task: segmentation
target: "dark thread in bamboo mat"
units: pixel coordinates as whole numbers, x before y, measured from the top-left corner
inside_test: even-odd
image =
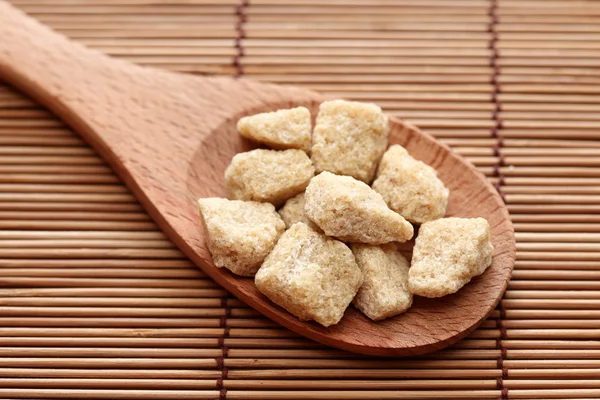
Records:
[[[492,118],[494,123],[491,129],[491,136],[496,139],[493,149],[494,154],[497,158],[494,167],[494,176],[498,179],[494,185],[499,194],[504,202],[506,202],[505,196],[502,191],[502,185],[504,185],[504,179],[501,168],[506,164],[502,153],[503,143],[503,138],[501,132],[502,126],[502,122],[500,114],[501,110],[501,104],[499,98],[499,94],[501,90],[498,80],[500,72],[498,62],[499,55],[497,45],[498,40],[497,27],[498,22],[497,9],[497,0],[490,0],[489,16],[490,20],[489,25],[490,40],[489,44],[490,56],[490,66],[492,70],[491,80],[492,88],[491,100],[493,104]],[[496,341],[496,347],[500,352],[497,361],[497,368],[501,370],[501,375],[496,380],[496,386],[500,393],[498,400],[508,400],[508,389],[504,386],[504,382],[508,377],[508,371],[503,362],[507,357],[507,348],[503,345],[506,338],[506,329],[503,324],[506,314],[505,308],[502,300],[499,305],[499,316],[496,320],[496,326],[499,331],[499,337]]]
[[[494,165],[494,176],[498,179],[494,185],[499,194],[505,203],[506,199],[502,190],[505,180],[502,172],[502,168],[505,164],[504,156],[502,151],[503,145],[503,137],[501,132],[503,125],[500,114],[501,110],[501,103],[499,97],[501,90],[498,80],[500,72],[498,61],[499,55],[497,46],[498,38],[498,34],[496,28],[498,23],[497,8],[497,0],[490,0],[489,16],[490,20],[488,29],[490,34],[489,48],[490,52],[490,59],[489,63],[492,70],[491,79],[492,88],[491,101],[493,104],[492,118],[494,123],[491,129],[491,136],[496,139],[493,150],[496,161]]]
[[[230,329],[227,325],[227,321],[231,311],[228,300],[230,297],[226,296],[221,299],[221,307],[224,308],[224,314],[220,319],[220,326],[223,330],[222,334],[218,339],[218,345],[221,350],[221,356],[216,358],[217,367],[221,372],[221,376],[217,379],[216,386],[219,391],[219,400],[225,400],[227,396],[227,390],[224,386],[224,380],[228,378],[228,370],[224,363],[228,355],[228,348],[226,345],[225,340],[229,337]]]
[[[501,391],[501,395],[497,400],[508,400],[508,389],[504,387],[504,382],[508,377],[508,370],[504,365],[504,361],[507,357],[507,349],[504,345],[504,341],[507,335],[506,330],[503,324],[503,319],[504,321],[506,315],[506,311],[502,300],[499,305],[499,316],[496,320],[496,326],[499,331],[500,336],[496,341],[496,348],[500,350],[500,354],[497,360],[497,368],[501,370],[501,376],[496,379],[496,385],[497,389]]]
[[[242,0],[240,4],[236,8],[236,13],[237,19],[235,28],[236,32],[236,36],[234,45],[236,50],[236,53],[233,59],[233,64],[235,68],[235,77],[241,77],[244,73],[243,67],[240,59],[244,56],[244,50],[242,42],[246,35],[244,26],[246,22],[247,18],[245,12],[249,4],[249,0]]]

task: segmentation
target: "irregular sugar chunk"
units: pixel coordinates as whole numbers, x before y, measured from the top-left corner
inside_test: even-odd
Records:
[[[295,223],[284,233],[257,273],[255,279],[257,289],[274,302],[302,320],[313,320],[327,327],[338,323],[343,316],[346,309],[354,297],[362,283],[362,275],[349,248],[343,243],[316,232],[303,223]]]
[[[426,164],[411,157],[401,145],[393,145],[386,152],[382,158],[377,173],[377,177],[372,186],[374,190],[380,193],[390,208],[398,213],[411,222],[420,224],[429,221],[442,218],[445,214],[448,201],[449,191],[437,176],[436,170]]]
[[[492,260],[493,246],[490,240],[490,229],[487,220],[480,218],[445,218],[428,222],[421,225],[414,247],[411,267],[409,273],[409,286],[412,293],[418,295],[431,298],[444,296],[456,292],[466,284],[474,277],[483,273],[491,264]]]
[[[230,195],[233,199],[269,202],[277,206],[282,204],[288,199],[304,191],[310,180],[314,175],[314,169],[309,158],[303,150],[289,150],[281,151],[257,149],[235,155],[225,172],[225,178]]]
[[[328,171],[336,174],[351,176],[366,183],[370,183],[374,175],[377,165],[387,146],[389,127],[387,117],[382,112],[381,108],[373,104],[338,100],[323,102],[320,106],[313,134],[312,149],[312,160],[317,172]]]
[[[353,301],[354,306],[372,320],[382,320],[405,312],[412,304],[413,296],[408,287],[409,262],[401,255],[393,244],[377,246],[362,244],[352,244],[351,248],[357,263],[363,274],[363,283]]]
[[[339,176],[328,172],[324,172],[312,179],[305,193],[305,210],[308,217],[328,235],[347,242],[358,242],[372,244],[382,244],[394,241],[404,242],[413,236],[413,226],[400,215],[389,209],[382,197],[364,183],[348,176]]]
[[[297,107],[290,109],[284,109],[271,112],[258,114],[241,118],[237,124],[237,128],[241,135],[247,138],[267,145],[276,149],[299,149],[309,152],[311,147],[311,118],[310,111],[304,107]]]
[[[214,265],[220,268],[224,267],[236,274],[244,276],[254,276],[259,267],[270,252],[285,229],[285,225],[272,204],[267,203],[249,202],[219,198],[205,198],[198,201],[199,208],[206,234],[206,242],[213,259]]]
[[[321,232],[320,228],[310,220],[306,214],[304,207],[305,207],[305,194],[304,192],[289,199],[285,204],[278,212],[288,228],[297,222],[301,222],[307,225],[318,232]]]

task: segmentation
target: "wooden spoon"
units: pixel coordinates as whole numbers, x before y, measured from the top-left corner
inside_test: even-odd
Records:
[[[441,349],[461,339],[478,326],[495,308],[507,286],[515,258],[514,233],[507,210],[498,194],[480,173],[445,146],[411,125],[391,117],[391,143],[401,144],[417,158],[433,166],[451,192],[447,215],[467,217],[483,216],[490,223],[495,251],[492,267],[457,293],[440,299],[417,298],[412,308],[405,314],[380,322],[372,322],[351,307],[338,325],[326,328],[312,322],[303,322],[272,303],[257,291],[252,279],[240,278],[214,266],[206,246],[196,206],[199,197],[226,196],[223,173],[233,155],[251,147],[240,137],[235,128],[238,117],[258,112],[301,105],[307,106],[315,114],[322,96],[305,90],[225,77],[197,77],[143,67],[110,57],[70,41],[0,0],[0,77],[40,102],[65,121],[98,151],[127,185],[154,220],[182,251],[208,275],[238,298],[271,319],[300,334],[325,344],[354,352],[376,355],[415,355]]]

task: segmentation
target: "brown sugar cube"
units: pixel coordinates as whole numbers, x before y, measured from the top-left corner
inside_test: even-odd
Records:
[[[313,320],[327,327],[338,323],[343,316],[346,309],[351,302],[362,283],[362,275],[349,248],[343,243],[316,232],[303,223],[295,223],[284,233],[257,273],[255,279],[257,289],[274,302],[302,320]]]
[[[310,151],[311,145],[311,116],[309,110],[303,106],[290,109],[284,109],[271,112],[258,114],[241,118],[237,124],[237,128],[241,135],[248,139],[263,143],[275,149],[298,149],[306,151]]]
[[[286,201],[285,205],[278,211],[282,219],[286,225],[286,229],[290,227],[297,222],[301,222],[304,223],[314,230],[322,233],[319,227],[310,220],[307,216],[304,208],[305,206],[305,193],[303,192],[293,197]]]
[[[277,206],[281,205],[288,199],[304,191],[314,173],[314,169],[306,153],[300,150],[289,150],[281,151],[258,149],[235,155],[225,172],[225,179],[229,190],[230,196],[234,199],[264,202],[269,202]]]
[[[323,102],[320,106],[313,134],[312,149],[312,160],[317,173],[327,171],[337,174],[351,176],[366,183],[370,183],[374,175],[377,165],[387,146],[389,125],[387,117],[383,113],[380,107],[373,104],[338,100]]]
[[[333,236],[345,242],[358,242],[372,244],[382,244],[394,241],[405,242],[413,236],[413,226],[400,215],[389,209],[382,197],[366,184],[351,177],[334,175],[328,172],[324,172],[312,179],[305,193],[305,209],[307,216],[329,236]]]
[[[401,215],[410,222],[419,224],[444,217],[448,201],[449,191],[437,176],[436,170],[426,164],[411,157],[401,145],[393,145],[386,152],[382,158],[377,173],[377,177],[372,186],[374,190],[380,193],[390,208]]]
[[[352,244],[351,248],[357,263],[363,274],[363,283],[353,301],[354,306],[372,320],[382,320],[405,312],[412,304],[413,296],[408,287],[409,262],[401,255],[393,244],[377,246],[362,244]]]
[[[198,201],[199,208],[206,234],[206,242],[216,267],[225,267],[235,274],[243,276],[254,276],[259,267],[270,252],[285,229],[285,225],[272,204],[267,203],[249,202],[219,198],[205,198]]]
[[[409,273],[409,288],[413,294],[431,298],[440,297],[456,292],[469,282],[472,278],[481,274],[491,265],[492,260],[493,246],[490,240],[490,229],[487,220],[480,218],[444,218],[422,224],[413,249],[412,263]]]

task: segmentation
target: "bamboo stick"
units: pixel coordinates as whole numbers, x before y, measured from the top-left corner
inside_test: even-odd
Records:
[[[54,118],[52,114],[47,111],[43,109],[9,109],[7,110],[0,110],[0,118],[7,119],[41,119]]]
[[[599,344],[597,341],[589,340],[579,340],[575,341],[571,340],[519,340],[509,339],[507,340],[503,340],[503,346],[514,349],[581,349],[590,348],[595,349],[599,348]]]
[[[330,83],[334,81],[337,83],[411,83],[420,82],[428,84],[451,83],[489,83],[489,77],[483,74],[474,76],[469,78],[459,75],[437,74],[433,74],[417,76],[409,74],[402,75],[390,74],[378,74],[374,75],[366,74],[324,74],[320,75],[298,74],[279,74],[268,73],[264,74],[255,74],[249,75],[257,79],[270,82],[289,83],[300,83],[317,84]],[[379,104],[385,108],[390,108],[405,109],[405,107],[415,107],[415,103],[380,102]],[[443,110],[450,110],[454,108],[444,103]],[[491,110],[488,104],[480,104],[479,107]],[[329,51],[329,48],[324,48],[323,51]],[[424,104],[420,107],[427,107]],[[362,49],[357,49],[362,53]]]
[[[600,232],[596,224],[591,223],[587,224],[583,223],[579,224],[575,223],[514,223],[513,225],[516,231],[531,232]]]
[[[586,213],[582,215],[587,215],[593,213],[597,213],[600,208],[594,205],[578,205],[576,210],[575,208],[563,205],[554,205],[550,204],[538,205],[524,204],[526,205],[512,205],[507,205],[507,207],[512,214],[519,213],[544,214],[553,212],[562,213],[572,213],[573,215]],[[576,225],[576,226],[571,227],[571,230],[575,229],[585,229],[585,227]],[[568,224],[565,227],[570,228]]]
[[[52,118],[46,119],[23,119],[25,120],[17,119],[0,119],[0,128],[9,129],[14,131],[15,129],[32,128],[64,128],[64,124],[59,120]]]
[[[50,212],[44,211],[0,211],[0,218],[8,220],[27,220],[31,219],[42,220],[60,220],[65,221],[80,220],[89,221],[93,220],[110,221],[149,221],[149,215],[142,213],[110,213],[92,212],[70,211],[54,211]]]
[[[172,48],[175,47],[199,47],[203,48],[220,47],[235,47],[235,40],[215,38],[191,38],[187,37],[175,38],[161,38],[147,39],[115,37],[107,38],[91,38],[83,40],[80,42],[92,47],[108,46],[129,47],[134,47],[155,46]],[[141,19],[150,21],[158,19],[164,21],[164,15],[112,15],[111,19],[126,22],[132,19]],[[40,18],[40,21],[58,21],[62,20],[71,21],[78,16],[72,16],[56,15],[54,16],[48,15]],[[107,17],[103,15],[83,15],[80,19],[87,21],[103,21]],[[178,16],[172,16],[168,19],[173,21],[179,18],[190,18],[194,20],[200,21],[202,16],[195,16],[182,15]],[[213,15],[207,18],[212,18],[219,17]],[[220,16],[224,19],[228,16]]]
[[[450,3],[441,1],[429,0],[421,2],[416,6],[415,3],[405,0],[396,0],[392,1],[380,0],[376,0],[372,2],[365,0],[349,0],[347,3],[340,0],[333,0],[327,3],[326,5],[316,0],[309,0],[305,1],[297,0],[289,0],[283,7],[278,0],[255,0],[254,7],[248,9],[248,12],[254,11],[256,13],[270,12],[275,7],[278,11],[283,8],[293,6],[292,8],[300,13],[307,12],[314,9],[320,10],[321,9],[329,10],[333,9],[337,6],[344,10],[349,6],[353,6],[347,11],[352,14],[355,9],[370,10],[378,11],[382,7],[387,11],[393,12],[393,8],[389,5],[401,6],[402,9],[417,10],[426,10],[430,7],[434,7],[442,9],[446,12],[450,12],[454,10],[462,11],[467,10],[478,10],[483,13],[485,9],[485,3],[482,1],[458,1]],[[356,7],[358,6],[366,6],[366,8]],[[262,6],[271,6],[269,7],[260,7]]]
[[[585,222],[589,223],[600,222],[600,215],[594,214],[516,214],[512,214],[511,218],[513,222],[537,222],[541,223],[562,222]],[[523,240],[530,241],[535,241],[526,238],[533,238],[533,236],[525,236],[530,233],[535,236],[542,238],[550,238],[552,234],[528,232],[520,232],[519,235]],[[577,235],[571,233],[567,233],[563,236],[558,235],[553,237],[555,237],[557,241],[563,241],[571,242],[570,238],[577,237]],[[581,238],[593,238],[594,234],[582,234]],[[543,243],[549,240],[541,240]]]
[[[488,76],[493,72],[489,66],[468,66],[434,65],[430,66],[418,65],[373,65],[369,67],[369,74],[413,74],[417,75],[426,74],[469,75],[479,75],[483,74]],[[361,66],[355,65],[338,66],[332,65],[325,66],[321,65],[282,65],[278,66],[272,65],[244,65],[244,73],[249,75],[254,74],[268,73],[283,74],[319,74],[323,73],[330,74],[344,74],[353,73],[364,74],[365,69]],[[435,98],[431,100],[437,101]]]
[[[236,358],[228,358],[224,360],[226,368],[273,368],[277,369],[282,368],[342,368],[347,369],[364,368],[390,368],[435,369],[446,368],[450,369],[454,368],[465,369],[496,369],[496,360],[439,360],[427,359],[393,360],[384,359],[372,360],[355,359],[350,363],[344,359],[270,359],[261,357],[260,359]]]
[[[21,192],[25,193],[32,192],[38,193],[42,192],[59,193],[129,193],[128,189],[120,184],[107,185],[97,184],[92,185],[88,184],[45,184],[41,183],[31,184],[6,184],[2,183],[0,186],[0,192]]]
[[[130,297],[140,297],[167,298],[178,297],[187,298],[191,297],[204,298],[208,298],[215,297],[222,298],[228,295],[226,291],[216,286],[212,288],[163,287],[130,287],[126,286],[120,287],[96,287],[42,288],[38,287],[32,288],[3,288],[3,297],[62,297],[66,296],[73,297],[107,297],[111,298]]]
[[[29,137],[30,136],[41,136],[53,138],[58,137],[71,137],[75,134],[67,127],[48,127],[34,128],[2,127],[0,125],[0,135],[6,136],[7,135],[12,136],[16,135]]]
[[[502,302],[503,306],[509,309],[536,309],[540,310],[545,309],[573,309],[577,310],[592,309],[600,309],[600,301],[595,299],[504,299]],[[517,274],[516,279],[529,279],[525,276],[521,274]],[[549,279],[559,279],[561,278],[550,275]],[[540,278],[534,275],[530,279]],[[598,272],[596,271],[586,271],[589,272]],[[514,271],[518,273],[523,271]]]
[[[206,278],[198,268],[140,268],[124,269],[119,269],[111,268],[107,269],[97,268],[32,268],[25,271],[18,268],[3,268],[0,272],[0,277],[5,277],[32,278],[36,277],[41,278],[83,278],[91,276],[95,276],[99,278],[149,278],[198,279]]]
[[[364,369],[351,369],[347,368],[339,369],[306,369],[294,368],[292,369],[250,369],[228,370],[228,376],[233,379],[271,379],[284,377],[298,379],[316,378],[317,379],[324,377],[342,379],[422,379],[443,378],[448,379],[465,378],[469,379],[482,378],[488,378],[500,376],[502,371],[491,369],[372,369],[368,368]]]
[[[86,338],[91,340],[91,338],[131,338],[135,339],[142,338],[214,338],[221,337],[224,333],[224,328],[167,328],[163,327],[153,328],[104,328],[100,327],[96,328],[68,327],[61,328],[57,327],[0,327],[0,337],[7,337],[22,336],[44,338],[50,338],[54,337],[61,338]]]
[[[579,309],[569,310],[562,309],[558,310],[556,309],[534,309],[524,310],[518,309],[512,310],[506,310],[507,318],[511,319],[532,318],[542,319],[557,318],[573,318],[594,319],[599,317],[600,312],[596,310],[584,310],[580,307]],[[571,302],[577,302],[579,301],[573,300]],[[533,303],[539,303],[531,301]]]
[[[563,261],[559,263],[547,261],[518,260],[515,264],[516,269],[540,269],[549,270],[578,270],[595,269],[595,263],[592,261]]]
[[[96,156],[54,156],[49,155],[47,156],[28,156],[20,155],[18,156],[3,156],[0,159],[0,164],[4,165],[8,164],[13,165],[25,164],[50,165],[54,166],[57,165],[83,165],[87,166],[104,164],[103,160],[102,160]]]
[[[37,146],[2,146],[0,149],[0,155],[4,156],[7,155],[52,155],[57,156],[61,155],[74,156],[96,156],[95,152],[91,148],[85,147],[59,147]]]
[[[107,347],[111,348],[126,347],[146,348],[150,347],[167,348],[203,348],[207,347],[214,348],[219,347],[219,342],[217,338],[150,338],[136,337],[132,338],[110,337],[100,337],[94,338],[82,337],[1,337],[0,342],[4,347],[66,347],[70,346],[79,347],[89,347],[100,348]],[[285,345],[284,339],[273,341],[279,345]],[[262,339],[266,341],[274,339]],[[304,341],[310,344],[314,342]]]
[[[284,380],[280,379],[274,380],[260,380],[226,379],[223,384],[229,389],[241,389],[254,390],[258,389],[271,390],[343,390],[355,390],[359,391],[378,390],[394,390],[421,389],[426,386],[428,391],[432,390],[453,389],[473,390],[492,389],[496,388],[496,379],[478,380],[469,379],[459,380],[430,380],[432,379],[411,381],[407,380],[336,380]]]
[[[590,195],[548,195],[526,194],[507,194],[506,199],[507,203],[530,204],[528,203],[539,204],[547,203],[556,204],[597,204],[600,200],[600,196]]]
[[[157,6],[156,1],[146,0],[125,0],[121,1],[115,0],[86,0],[86,3],[80,3],[70,0],[49,0],[48,2],[44,2],[44,4],[71,6],[77,7],[97,5],[108,6],[112,6],[116,13],[120,11],[119,6],[141,6],[152,5]],[[238,4],[235,0],[226,0],[222,1],[210,0],[189,0],[185,3],[191,6],[208,6],[205,11],[208,13],[215,13],[215,10],[223,10],[223,7],[211,7],[217,4],[234,6]],[[39,2],[34,0],[17,0],[13,2],[21,6],[26,5],[39,6]],[[84,11],[87,7],[83,7]]]
[[[155,224],[151,222],[125,221],[126,222],[110,221],[34,221],[16,220],[8,221],[0,220],[0,229],[9,229],[22,230],[26,229],[37,230],[81,230],[85,231],[92,230],[106,230],[111,231],[116,230],[135,231],[139,230],[146,231],[154,231],[158,229]],[[44,251],[40,252],[32,252],[35,256],[40,258],[49,257],[51,258],[56,257],[76,257],[85,255],[85,252],[80,254],[66,252],[62,253],[61,252],[53,253],[49,251]],[[0,251],[0,258],[19,256],[18,252],[5,251]],[[114,253],[119,257],[126,257],[125,253]],[[97,254],[101,257],[108,257],[109,253],[103,255]],[[60,254],[73,254],[70,256],[63,256]],[[21,256],[25,256],[21,252]]]
[[[111,259],[107,258],[98,260],[82,259],[0,259],[3,267],[10,268],[87,268],[91,267],[98,268],[124,268],[128,269],[133,268],[196,268],[188,259],[141,259],[137,260],[129,259]],[[66,232],[75,234],[80,233],[89,233],[87,232]],[[145,232],[136,232],[139,233],[147,233]]]
[[[0,210],[7,211],[17,211],[22,212],[27,211],[31,212],[48,211],[88,212],[98,212],[131,213],[140,212],[142,209],[140,205],[136,203],[87,203],[65,202],[0,202]]]
[[[28,107],[32,107],[36,105],[32,100],[26,99],[16,99],[12,100],[0,97],[0,108],[11,109],[23,108]]]
[[[220,318],[165,318],[163,315],[159,317],[113,317],[70,317],[69,319],[46,317],[0,317],[0,323],[5,327],[65,327],[106,328],[212,328],[216,328],[220,326]],[[251,320],[249,321],[236,321],[242,325],[246,325],[250,326],[257,325],[256,321]],[[0,366],[16,366],[18,365],[3,364],[0,357]],[[64,365],[69,368],[69,363]]]
[[[11,378],[18,378],[22,377],[35,378],[91,378],[98,379],[121,378],[125,376],[131,379],[212,379],[220,377],[222,373],[216,370],[174,369],[165,369],[161,370],[149,369],[132,369],[128,370],[120,369],[83,369],[63,368],[59,369],[43,368],[0,368],[0,377]]]
[[[517,243],[517,251],[547,251],[570,252],[595,252],[600,250],[600,245],[593,243],[559,243],[555,242],[549,243],[533,243],[527,242],[525,243]]]
[[[397,7],[385,6],[379,6],[373,7],[371,3],[368,7],[353,7],[335,6],[331,3],[327,5],[315,5],[308,3],[290,3],[283,6],[279,3],[275,5],[268,3],[255,3],[245,11],[248,15],[261,14],[307,14],[311,15],[316,14],[333,14],[352,15],[356,14],[391,15],[407,13],[423,14],[430,15],[431,7],[416,6],[413,4],[392,3]],[[481,3],[475,6],[468,4],[463,5],[459,3],[455,6],[449,6],[449,3],[440,3],[434,4],[438,11],[443,11],[446,15],[450,14],[467,15],[475,14],[478,15],[485,14],[486,9],[485,4]],[[261,7],[258,5],[268,5],[268,7]],[[398,5],[403,5],[403,7],[398,7]]]
[[[61,29],[57,31],[67,35],[71,38],[77,40],[93,38],[110,38],[114,37],[137,38],[178,38],[182,36],[199,39],[208,38],[235,39],[237,33],[234,28],[223,28],[216,30],[199,30],[181,29],[175,28],[166,30],[166,29],[157,31],[151,30],[127,30],[125,26],[120,29],[110,30],[67,30]]]
[[[119,184],[120,182],[119,178],[114,175],[105,174],[103,175],[88,174],[66,175],[34,174],[13,173],[9,174],[4,173],[0,173],[0,183],[17,184],[101,184]]]
[[[579,379],[575,380],[559,379],[561,380],[551,379],[523,380],[515,380],[509,379],[504,381],[505,388],[514,389],[563,389],[574,388],[572,389],[596,388],[600,387],[600,381],[588,379],[582,380]]]
[[[524,74],[522,75],[510,75],[506,74],[497,80],[502,84],[522,84],[533,83],[542,84],[540,83],[549,84],[553,83],[566,84],[585,84],[583,83],[595,84],[599,82],[599,80],[590,75],[576,76],[561,74],[543,75],[533,76]],[[565,119],[569,119],[567,115]]]
[[[189,279],[155,279],[151,278],[139,279],[124,279],[100,278],[96,279],[92,278],[61,278],[41,277],[37,278],[29,277],[4,277],[2,280],[4,286],[13,287],[54,287],[58,286],[67,287],[93,287],[97,288],[110,287],[114,288],[131,286],[134,282],[138,287],[153,288],[215,288],[216,284],[211,280]],[[173,251],[167,250],[157,250],[154,252],[165,253],[170,253]],[[118,251],[113,250],[108,253],[114,253]],[[135,250],[125,250],[129,252]],[[151,252],[149,257],[152,257]]]
[[[36,398],[59,399],[96,399],[117,398],[121,400],[139,400],[146,399],[177,400],[184,398],[191,400],[211,400],[218,397],[219,392],[215,390],[146,390],[133,389],[125,391],[114,389],[34,389],[29,388],[25,389],[0,389],[0,396],[8,398]]]
[[[529,341],[537,339],[568,339],[572,344],[582,340],[597,340],[600,330],[596,329],[586,329],[513,329],[507,330],[507,337]]]
[[[60,165],[46,165],[42,166],[34,165],[0,165],[0,174],[65,174],[72,175],[74,171],[72,166]],[[86,166],[82,165],[76,167],[78,173],[85,174],[105,175],[114,176],[112,171],[107,165],[94,165]]]
[[[364,65],[365,59],[361,57],[329,57],[307,56],[301,57],[269,56],[244,56],[243,61],[244,65],[276,65],[283,64],[312,65],[326,65],[330,64],[339,65]],[[394,57],[382,57],[371,56],[368,61],[374,65],[420,65],[424,63],[431,65],[466,66],[486,66],[488,62],[484,57],[461,57],[457,58],[437,57],[404,57],[399,59]],[[264,35],[263,33],[257,32],[256,36]],[[581,60],[582,65],[587,64]],[[557,65],[562,65],[558,61]],[[302,31],[304,35],[307,32]]]
[[[537,94],[521,93],[500,93],[498,97],[502,104],[507,103],[539,102],[546,103],[570,103],[597,104],[597,95],[572,94],[561,94],[560,96],[550,93]]]
[[[0,201],[4,202],[9,201],[21,202],[34,201],[44,202],[45,201],[78,202],[106,202],[129,203],[137,201],[130,193],[46,193],[22,193],[16,194],[0,193]]]
[[[375,25],[375,24],[388,25],[399,22],[404,23],[428,23],[432,24],[439,23],[445,24],[461,22],[469,24],[484,24],[489,22],[489,17],[483,13],[476,15],[452,15],[448,14],[434,15],[429,15],[410,13],[405,14],[387,15],[367,14],[362,15],[358,14],[340,14],[335,17],[335,23],[345,23],[354,22]],[[252,23],[271,24],[277,24],[302,23],[306,24],[315,23],[332,23],[332,18],[328,15],[316,15],[294,14],[277,15],[256,13],[247,16],[247,21]]]
[[[545,177],[569,177],[573,176],[581,178],[584,177],[596,177],[600,176],[600,168],[564,167],[537,167],[524,166],[520,167],[501,167],[500,171],[503,175],[508,177],[512,176]]]
[[[537,185],[541,186],[550,185],[559,185],[563,186],[571,184],[581,186],[594,186],[600,184],[600,179],[593,177],[573,177],[569,178],[559,177],[505,177],[505,187],[514,186],[533,186]]]
[[[183,390],[216,389],[216,380],[212,379],[171,379],[159,378],[149,379],[117,378],[56,378],[0,378],[0,387],[20,389],[34,387],[37,389],[49,389],[53,388],[62,389],[90,389],[94,390],[109,389],[117,389],[127,391],[139,389],[156,390]]]
[[[317,342],[312,341],[308,339],[292,338],[233,338],[229,337],[224,339],[224,344],[229,348],[284,348],[289,349],[316,348],[324,348],[325,346]]]
[[[125,13],[138,14],[154,14],[159,13],[167,15],[174,14],[224,14],[233,15],[235,10],[233,5],[225,6],[213,6],[181,7],[174,5],[163,5],[149,4],[142,7],[138,6],[120,5],[117,4],[109,5],[102,3],[102,5],[90,5],[74,2],[76,3],[43,5],[35,4],[31,5],[29,4],[19,3],[22,10],[32,14],[95,14],[121,14]]]
[[[249,57],[265,56],[270,57],[274,56],[303,57],[325,56],[326,58],[333,57],[367,56],[380,57],[392,56],[397,57],[451,57],[455,58],[462,57],[490,57],[490,50],[485,48],[478,49],[478,48],[412,48],[407,49],[403,48],[373,47],[356,48],[348,47],[344,48],[330,47],[326,48],[314,47],[303,47],[299,48],[283,47],[252,47],[245,50],[244,54]],[[311,29],[315,28],[314,24],[310,24]],[[351,24],[355,26],[359,24],[355,23]]]
[[[250,49],[260,47],[280,47],[287,46],[293,48],[382,48],[435,48],[444,46],[444,41],[441,39],[401,39],[397,40],[377,39],[366,40],[364,39],[322,39],[318,40],[304,39],[296,39],[244,38],[242,43],[245,49]],[[487,48],[488,41],[484,37],[477,39],[471,39],[455,40],[445,43],[457,48],[471,48],[478,49]],[[260,19],[265,20],[273,17],[267,15],[257,16],[248,18],[256,21]],[[344,16],[340,15],[339,17],[351,21],[356,20],[355,16]],[[175,46],[178,44],[190,44],[190,40],[182,40],[181,42],[173,43],[169,43]],[[401,20],[402,16],[395,16],[390,18],[392,18],[396,21]],[[407,16],[407,18],[418,18],[418,16]],[[127,44],[130,42],[119,42],[120,45],[124,43]],[[297,16],[294,18],[302,18],[303,16]],[[368,16],[369,20],[375,16]],[[104,42],[100,41],[98,44],[104,44]],[[282,16],[275,16],[274,17],[279,18]],[[387,19],[391,17],[383,16]],[[162,43],[158,41],[152,43]]]
[[[552,260],[561,261],[565,260],[570,261],[570,260],[587,261],[595,261],[600,260],[600,254],[592,252],[558,252],[536,251],[519,251],[517,256],[521,259],[526,260],[532,259],[545,260]]]
[[[556,378],[556,370],[550,369],[510,369],[509,376],[513,378],[532,378],[536,377],[543,378]],[[583,369],[585,368],[578,369],[574,368],[572,369],[560,369],[560,376],[566,378],[593,378],[597,377],[600,370],[596,369]]]
[[[220,349],[184,348],[124,348],[120,347],[114,348],[95,348],[85,347],[77,348],[73,347],[55,348],[51,347],[47,348],[25,347],[4,347],[0,349],[2,357],[10,358],[15,357],[105,357],[142,358],[181,358],[188,356],[193,359],[216,357],[220,356],[222,353]]]
[[[188,307],[194,309],[216,307],[221,307],[223,302],[221,298],[164,298],[160,299],[133,297],[105,298],[83,297],[55,297],[47,298],[25,297],[9,297],[0,299],[0,305],[4,307],[85,307],[87,306],[100,308],[105,307],[155,307],[178,308]]]
[[[262,328],[258,329],[252,328],[231,328],[229,332],[230,334],[229,336],[233,338],[237,337],[252,338],[281,338],[298,337],[300,336],[286,329],[282,328]]]
[[[126,240],[156,240],[165,239],[165,235],[159,231],[142,231],[138,232],[120,231],[86,231],[82,232],[62,231],[0,231],[0,239],[26,240],[43,239],[88,239],[109,240],[113,239]],[[182,267],[192,266],[191,262],[176,260],[178,261],[158,261],[161,265],[176,265]],[[127,267],[133,263],[128,260],[118,261],[120,260],[110,260],[110,261],[123,267]],[[65,265],[69,265],[80,262],[85,263],[90,263],[90,261],[82,260],[63,260]],[[145,261],[146,265],[154,265],[157,261]],[[54,260],[44,260],[44,262],[52,263]],[[91,261],[95,265],[99,265],[97,261]],[[33,262],[40,264],[39,260]],[[20,261],[26,263],[27,261]]]
[[[508,290],[505,294],[505,299],[523,299],[527,298],[540,299],[600,299],[600,291],[596,291],[592,290],[588,291],[583,290],[573,291],[535,290]]]
[[[569,156],[596,156],[600,155],[600,148],[545,148],[541,147],[535,148],[516,148],[505,147],[498,149],[499,153],[510,159],[515,159],[510,156],[556,156],[560,157]],[[464,156],[470,156],[474,155],[481,156],[489,156],[494,155],[494,150],[490,148],[468,147],[456,146],[452,149]]]
[[[544,289],[567,290],[597,290],[600,286],[597,282],[577,281],[558,282],[556,281],[530,280],[528,281],[511,281],[509,284],[509,288],[514,289]],[[562,253],[554,253],[548,254],[540,253],[537,258],[541,258],[543,254],[545,259],[551,260],[553,255],[556,259],[560,260]],[[590,260],[594,260],[597,258],[595,254],[594,257],[589,258]],[[531,255],[527,254],[526,256],[521,256],[522,258],[526,258]],[[576,258],[569,255],[569,259]]]
[[[491,84],[464,83],[460,84],[444,84],[440,85],[430,84],[426,85],[422,84],[376,84],[344,83],[337,83],[311,84],[310,87],[314,90],[339,94],[348,93],[347,97],[352,97],[351,93],[358,92],[367,92],[368,95],[375,94],[382,92],[448,92],[452,93],[461,92],[472,92],[487,93],[491,91]],[[308,86],[299,81],[295,86]],[[308,57],[303,57],[304,61]],[[261,60],[266,59],[263,56]]]

